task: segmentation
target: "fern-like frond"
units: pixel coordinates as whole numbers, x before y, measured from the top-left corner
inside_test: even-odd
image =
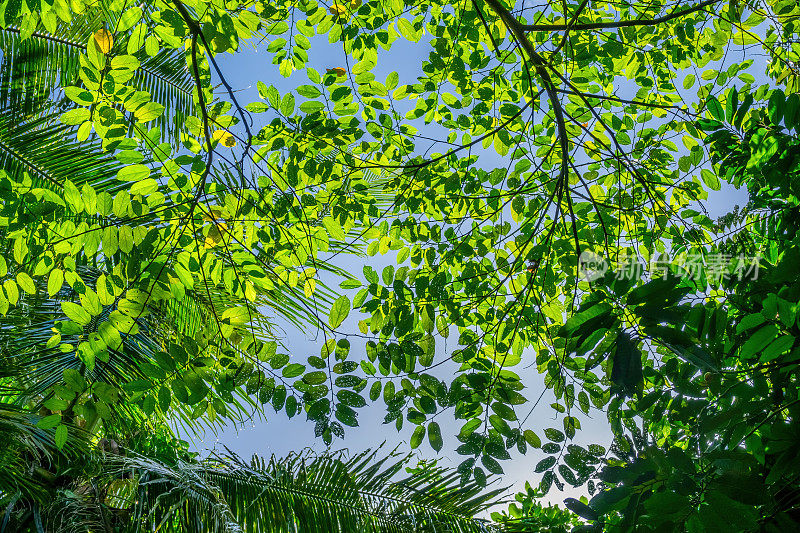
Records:
[[[32,178],[35,187],[47,188],[59,192],[65,179],[69,179],[78,186],[86,182],[98,191],[105,190],[112,193],[126,184],[116,180],[116,174],[122,166],[118,161],[104,154],[99,143],[89,142],[79,143],[72,134],[74,128],[60,123],[56,114],[45,114],[21,121],[17,119],[13,110],[0,111],[0,169],[5,171],[12,179],[19,181],[25,172]]]
[[[50,95],[56,88],[76,84],[79,67],[79,55],[85,51],[88,38],[90,34],[88,25],[79,25],[75,27],[66,26],[57,34],[49,34],[45,32],[38,32],[23,41],[18,28],[10,27],[0,30],[0,50],[2,57],[0,64],[0,108],[14,110],[21,116],[26,116],[35,112],[41,99]]]
[[[462,484],[460,476],[437,467],[413,469],[409,476],[398,481],[395,477],[410,463],[410,456],[391,453],[381,457],[377,451],[368,451],[347,460],[342,453],[328,453],[318,456],[307,452],[267,461],[255,456],[249,463],[231,453],[200,463],[181,463],[171,466],[146,458],[132,457],[120,461],[119,470],[140,479],[134,524],[138,531],[160,526],[162,531],[201,531],[209,533],[218,531],[273,532],[404,532],[484,532],[492,530],[488,522],[473,517],[489,505],[501,490],[483,491],[473,483]]]
[[[87,451],[87,434],[73,425],[68,428],[74,437],[60,449],[56,446],[54,427],[44,429],[38,426],[42,417],[14,404],[6,402],[7,398],[0,402],[0,464],[2,468],[0,478],[0,505],[5,506],[11,501],[19,499],[28,500],[39,497],[46,493],[45,483],[52,480],[50,469],[55,469],[56,464],[67,464]],[[0,514],[0,524],[5,518]]]
[[[41,28],[28,38],[23,40],[19,27],[0,28],[0,109],[6,108],[14,110],[20,116],[28,116],[38,111],[36,104],[41,98],[54,96],[60,88],[71,85],[80,85],[79,74],[79,56],[85,52],[87,44],[93,33],[106,25],[113,28],[116,21],[104,21],[102,9],[87,9],[82,15],[74,15],[71,23],[60,23],[52,34]],[[186,116],[192,113],[194,106],[192,98],[193,81],[181,52],[163,51],[151,57],[142,50],[136,53],[141,65],[129,83],[138,89],[149,92],[155,101],[165,106],[165,113],[152,124],[160,127],[164,136],[177,138]],[[117,35],[116,53],[126,53],[127,33]]]

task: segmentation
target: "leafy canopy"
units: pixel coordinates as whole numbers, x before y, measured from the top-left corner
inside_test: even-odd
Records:
[[[457,419],[461,476],[480,485],[514,455],[542,448],[540,489],[588,484],[601,503],[570,501],[568,507],[600,528],[656,516],[652,529],[674,520],[687,528],[709,527],[721,518],[742,529],[785,519],[792,468],[772,469],[777,454],[790,464],[796,448],[776,446],[795,430],[789,410],[796,402],[793,202],[794,136],[800,125],[797,6],[792,0],[509,4],[501,0],[407,3],[396,0],[345,3],[204,1],[16,2],[0,2],[3,61],[0,70],[0,235],[7,251],[1,261],[2,400],[40,417],[35,424],[62,450],[85,431],[93,438],[118,437],[134,449],[144,445],[134,432],[149,429],[172,455],[183,453],[167,430],[170,419],[190,428],[242,420],[267,408],[310,419],[326,443],[358,423],[358,410],[383,400],[387,423],[412,427],[410,444],[444,448],[443,418]],[[218,57],[258,41],[294,89],[283,94],[266,80],[257,84],[259,99],[249,103],[227,82]],[[685,476],[727,475],[726,459],[770,488],[751,502],[700,482],[681,493],[656,473],[670,464],[701,464]],[[717,224],[702,203],[723,181],[747,187],[752,202]],[[376,75],[390,48],[429,48],[415,80]],[[767,276],[734,284],[726,262],[714,276],[709,262],[720,255],[762,256]],[[321,331],[320,354],[304,358],[292,353],[276,327],[284,322]],[[616,436],[611,448],[574,443],[583,419],[602,411]],[[540,373],[560,422],[543,429],[530,420],[540,401],[527,391]],[[308,55],[326,42],[342,50],[344,67],[315,70]],[[590,250],[612,267],[604,277],[586,280],[580,262]],[[615,276],[632,260],[660,266],[640,278]],[[684,257],[701,257],[700,275],[688,276],[679,262]],[[350,254],[365,265],[362,273],[347,271],[337,259]],[[364,256],[388,255],[396,263],[376,271]],[[731,413],[766,412],[760,423]],[[531,503],[510,515],[545,512]],[[444,349],[451,335],[458,348]]]

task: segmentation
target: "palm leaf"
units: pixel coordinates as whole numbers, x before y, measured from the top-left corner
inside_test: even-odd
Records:
[[[18,116],[26,116],[36,112],[38,101],[43,97],[52,97],[58,88],[79,84],[79,57],[85,50],[91,36],[96,30],[105,26],[114,27],[117,21],[104,19],[106,12],[97,6],[80,15],[74,15],[70,23],[59,23],[53,34],[41,28],[28,38],[23,40],[18,27],[12,26],[0,29],[0,108],[12,109]],[[154,56],[149,56],[142,51],[136,52],[141,64],[130,83],[137,89],[149,92],[155,101],[165,106],[166,111],[154,124],[162,129],[162,134],[177,140],[186,116],[192,114],[194,107],[192,92],[194,84],[182,53],[172,50],[163,50]],[[118,53],[125,53],[128,34],[120,34],[115,49]]]
[[[86,182],[98,191],[103,190],[113,193],[126,185],[116,180],[116,174],[122,166],[118,161],[104,154],[99,143],[91,142],[79,143],[71,134],[75,128],[58,123],[57,114],[44,114],[25,120],[18,120],[13,111],[8,110],[0,112],[0,169],[5,170],[13,180],[20,181],[25,172],[32,178],[35,187],[48,188],[60,193],[64,180],[68,179],[79,186]]]
[[[328,453],[316,456],[306,452],[266,461],[255,456],[249,463],[231,453],[200,463],[179,463],[172,466],[143,457],[130,457],[119,462],[117,475],[125,472],[139,477],[139,493],[134,511],[134,532],[160,526],[162,531],[215,531],[328,532],[340,531],[353,532],[484,532],[491,529],[487,522],[474,518],[475,514],[485,509],[503,489],[483,492],[475,483],[462,484],[460,475],[434,466],[416,470],[404,479],[396,480],[397,475],[409,464],[410,456],[392,453],[380,458],[377,450],[361,453],[347,460],[343,453]]]
[[[2,401],[0,405],[0,462],[3,474],[0,478],[0,506],[6,505],[12,498],[28,500],[42,496],[46,491],[45,482],[53,480],[53,475],[47,470],[57,464],[69,464],[78,456],[86,452],[87,448],[86,434],[76,427],[70,426],[70,432],[73,438],[67,441],[63,449],[58,449],[55,444],[54,432],[53,428],[43,429],[37,425],[41,417],[21,407]]]

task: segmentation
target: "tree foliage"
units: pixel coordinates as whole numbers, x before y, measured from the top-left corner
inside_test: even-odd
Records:
[[[796,190],[800,89],[797,6],[794,0],[532,3],[483,0],[459,3],[376,0],[329,4],[314,1],[102,1],[1,0],[0,5],[0,260],[0,401],[0,421],[24,435],[3,452],[14,473],[1,498],[37,498],[53,475],[70,475],[73,454],[104,439],[155,462],[189,460],[169,429],[172,422],[189,430],[241,421],[270,409],[309,419],[327,445],[357,423],[360,408],[385,403],[385,422],[410,433],[410,445],[444,449],[443,419],[457,420],[461,481],[482,485],[515,455],[542,448],[534,473],[539,484],[500,523],[548,515],[534,500],[554,486],[587,486],[593,499],[565,503],[590,529],[711,530],[794,529],[797,491],[796,439]],[[283,93],[266,79],[257,83],[258,99],[247,103],[220,66],[222,55],[257,42],[294,89]],[[724,184],[748,189],[748,205],[714,222],[704,202]],[[279,332],[285,323],[319,331],[320,354],[300,358]],[[581,420],[603,413],[615,436],[611,446],[578,444]],[[428,49],[414,72],[376,76],[389,52]],[[339,48],[344,67],[313,68],[311,50]],[[537,426],[545,394],[558,418],[551,428]],[[555,528],[574,524],[576,517],[560,510],[548,518]],[[378,272],[367,258],[380,255],[393,262]],[[32,461],[44,469],[33,483],[24,465]],[[237,513],[234,505],[220,508],[220,525]],[[529,393],[539,374],[544,377],[545,393]],[[759,257],[758,275],[740,275]],[[341,258],[365,265],[352,273]],[[55,454],[52,472],[42,458]]]

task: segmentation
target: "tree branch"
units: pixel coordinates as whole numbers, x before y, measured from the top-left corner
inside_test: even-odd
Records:
[[[515,17],[497,0],[486,0],[487,4],[501,19],[506,26],[514,35],[528,56],[541,80],[553,108],[557,127],[560,145],[562,152],[562,161],[560,179],[565,182],[568,171],[568,150],[569,146],[563,110],[553,81],[547,68],[547,63],[536,50],[525,34],[523,27]]]
[[[521,29],[526,32],[535,31],[553,31],[576,30],[615,29],[615,28],[645,26],[654,26],[701,10],[713,4],[721,2],[723,0],[706,0],[692,7],[653,19],[645,20],[633,20],[579,24],[538,24],[520,25]]]

